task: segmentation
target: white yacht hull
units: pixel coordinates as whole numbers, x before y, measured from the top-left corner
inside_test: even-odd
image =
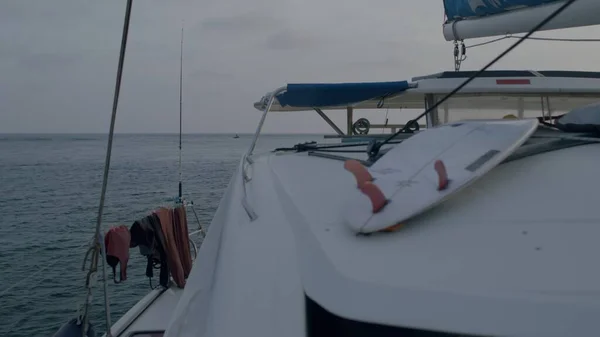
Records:
[[[600,158],[591,154],[600,150],[600,143],[539,154],[501,165],[472,186],[424,215],[409,221],[408,227],[396,233],[358,236],[343,225],[341,210],[348,191],[356,188],[354,177],[343,170],[343,161],[300,154],[272,154],[254,157],[247,170],[251,180],[245,183],[248,203],[258,217],[252,222],[241,202],[244,193],[242,173],[236,174],[212,223],[184,292],[174,312],[165,337],[273,336],[307,336],[306,298],[312,299],[336,317],[375,324],[482,335],[543,336],[586,335],[596,330],[596,316],[600,314],[600,299],[593,295],[599,288],[600,272],[580,262],[600,253],[595,239],[600,233],[600,212],[593,197],[574,201],[573,195],[595,195],[594,183]],[[562,179],[567,171],[570,179]]]
[[[123,315],[120,319],[113,324],[111,330],[112,336],[127,336],[134,332],[147,331],[145,332],[165,331],[168,324],[171,318],[171,314],[175,308],[184,290],[172,285],[168,290],[160,288],[152,290]],[[103,333],[103,337],[108,336]]]

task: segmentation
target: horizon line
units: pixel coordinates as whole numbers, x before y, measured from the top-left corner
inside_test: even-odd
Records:
[[[0,135],[108,135],[108,133],[100,132],[0,132]],[[181,135],[232,135],[236,134],[241,135],[254,135],[256,132],[185,132]],[[333,134],[335,133],[313,132],[262,132],[261,135],[326,135]],[[115,132],[114,135],[179,135],[179,132]]]

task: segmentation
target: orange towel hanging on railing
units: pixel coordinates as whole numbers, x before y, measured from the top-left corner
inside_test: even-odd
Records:
[[[160,208],[154,212],[160,220],[162,232],[165,238],[166,251],[168,264],[171,275],[178,287],[184,287],[187,279],[191,271],[192,265],[190,250],[189,238],[186,213],[184,206],[180,206],[174,209]]]
[[[168,265],[171,275],[178,287],[183,288],[185,285],[185,278],[183,268],[177,246],[177,241],[175,237],[175,232],[173,218],[174,218],[173,209],[161,208],[155,211],[155,213],[160,220],[162,232],[165,238],[166,252]]]
[[[174,209],[174,214],[173,218],[175,239],[177,249],[179,253],[179,257],[182,265],[184,276],[186,279],[188,277],[191,271],[192,267],[192,261],[190,251],[190,247],[189,236],[186,212],[185,206],[183,205]]]

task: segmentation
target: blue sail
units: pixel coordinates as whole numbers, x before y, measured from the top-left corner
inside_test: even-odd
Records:
[[[514,10],[546,4],[558,2],[564,0],[444,0],[444,4],[447,20],[451,22],[460,19],[478,17],[492,15]]]

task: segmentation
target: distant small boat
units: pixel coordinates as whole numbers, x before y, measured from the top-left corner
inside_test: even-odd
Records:
[[[235,139],[240,138],[238,134],[237,134],[232,138],[237,138]]]

